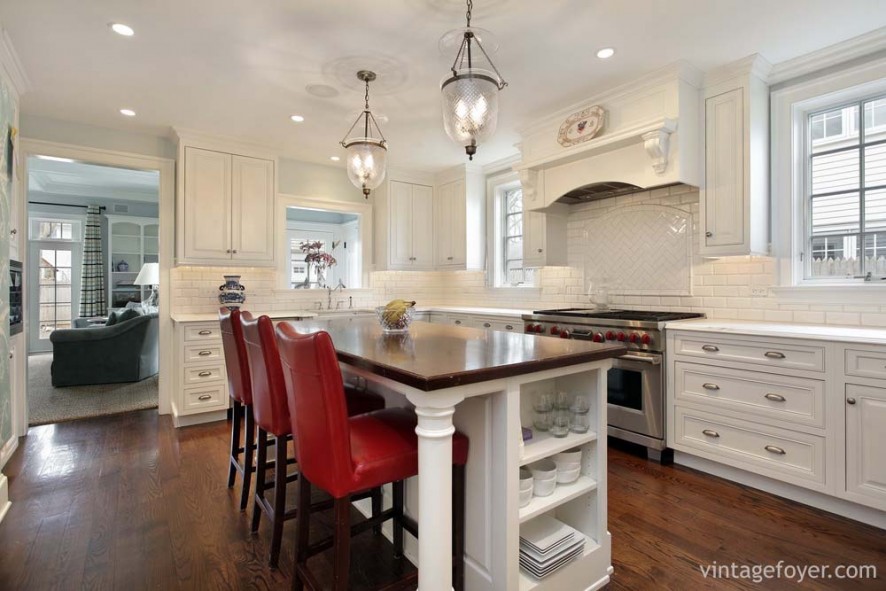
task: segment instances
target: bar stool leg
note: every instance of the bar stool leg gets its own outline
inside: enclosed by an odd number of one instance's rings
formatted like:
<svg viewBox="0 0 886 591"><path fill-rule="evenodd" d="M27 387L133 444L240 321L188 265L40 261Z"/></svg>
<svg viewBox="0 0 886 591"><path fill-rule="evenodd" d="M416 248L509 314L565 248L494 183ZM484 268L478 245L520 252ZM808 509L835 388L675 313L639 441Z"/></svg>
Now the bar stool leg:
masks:
<svg viewBox="0 0 886 591"><path fill-rule="evenodd" d="M230 451L229 468L227 487L232 488L235 482L235 478L237 470L236 466L239 461L240 436L241 430L241 423L243 416L243 407L239 401L233 400L233 411L231 437ZM248 475L244 474L244 480Z"/></svg>
<svg viewBox="0 0 886 591"><path fill-rule="evenodd" d="M260 522L262 510L262 500L264 496L264 492L267 488L266 482L268 433L259 427L258 432L257 453L256 480L251 529L252 534L257 533Z"/></svg>
<svg viewBox="0 0 886 591"><path fill-rule="evenodd" d="M392 499L394 514L392 522L392 532L394 551L394 556L397 560L403 557L403 527L402 520L404 513L404 481L397 481L392 484Z"/></svg>
<svg viewBox="0 0 886 591"><path fill-rule="evenodd" d="M297 507L295 561L292 586L292 591L303 591L304 587L301 570L306 567L309 539L311 492L311 483L301 474L299 480Z"/></svg>
<svg viewBox="0 0 886 591"><path fill-rule="evenodd" d="M464 591L465 566L464 564L465 542L466 469L466 465L454 465L453 470L452 492L453 504L453 591Z"/></svg>
<svg viewBox="0 0 886 591"><path fill-rule="evenodd" d="M372 518L377 516L383 511L383 503L382 488L378 487L371 491L371 506ZM379 525L373 527L373 533L379 536L382 532L382 527L380 523Z"/></svg>
<svg viewBox="0 0 886 591"><path fill-rule="evenodd" d="M253 465L255 452L255 424L252 412L252 406L248 405L244 407L245 432L244 451L244 471L241 494L240 505L240 512L246 511L249 499L253 469Z"/></svg>
<svg viewBox="0 0 886 591"><path fill-rule="evenodd" d="M278 564L286 509L287 463L287 442L285 438L278 437L276 443L276 450L274 475L274 498L272 528L272 538L270 551L269 566L276 568Z"/></svg>
<svg viewBox="0 0 886 591"><path fill-rule="evenodd" d="M342 497L334 500L334 560L333 591L347 591L349 587L350 547L350 497Z"/></svg>

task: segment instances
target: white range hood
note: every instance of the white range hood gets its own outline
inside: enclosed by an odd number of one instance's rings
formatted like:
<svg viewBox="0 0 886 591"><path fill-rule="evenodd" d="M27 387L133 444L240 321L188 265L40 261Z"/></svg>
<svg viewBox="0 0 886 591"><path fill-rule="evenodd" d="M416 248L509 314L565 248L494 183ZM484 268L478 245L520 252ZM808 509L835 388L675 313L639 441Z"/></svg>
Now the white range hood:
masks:
<svg viewBox="0 0 886 591"><path fill-rule="evenodd" d="M521 130L521 162L513 167L520 175L524 193L524 207L529 210L543 210L562 203L571 204L618 195L655 187L680 183L697 186L701 183L700 98L701 74L689 65L681 62L630 83L563 109ZM606 113L601 131L592 139L566 147L557 140L565 120L591 106L601 106Z"/></svg>

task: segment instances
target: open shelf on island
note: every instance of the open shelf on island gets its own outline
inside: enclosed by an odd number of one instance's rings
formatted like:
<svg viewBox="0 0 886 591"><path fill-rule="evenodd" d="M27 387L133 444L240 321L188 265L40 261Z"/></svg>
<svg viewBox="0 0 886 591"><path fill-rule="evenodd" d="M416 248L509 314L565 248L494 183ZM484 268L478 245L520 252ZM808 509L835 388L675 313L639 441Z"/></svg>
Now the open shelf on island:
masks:
<svg viewBox="0 0 886 591"><path fill-rule="evenodd" d="M582 554L571 561L555 572L544 578L538 579L528 573L521 567L519 571L519 591L529 591L540 586L551 589L578 588L585 588L590 581L582 580L581 576L575 574L574 568L576 564L588 558L599 546L596 542L585 535L586 540ZM577 585L584 582L584 586Z"/></svg>
<svg viewBox="0 0 886 591"><path fill-rule="evenodd" d="M533 496L532 501L526 506L519 509L519 522L523 523L536 517L561 505L597 488L597 482L593 479L587 476L580 476L575 482L567 484L558 484L552 494L544 497L539 497Z"/></svg>
<svg viewBox="0 0 886 591"><path fill-rule="evenodd" d="M552 436L549 432L539 431L533 431L533 438L525 442L521 460L521 466L525 465L575 447L579 446L597 439L597 434L593 431L581 434L571 432L565 437L561 438Z"/></svg>

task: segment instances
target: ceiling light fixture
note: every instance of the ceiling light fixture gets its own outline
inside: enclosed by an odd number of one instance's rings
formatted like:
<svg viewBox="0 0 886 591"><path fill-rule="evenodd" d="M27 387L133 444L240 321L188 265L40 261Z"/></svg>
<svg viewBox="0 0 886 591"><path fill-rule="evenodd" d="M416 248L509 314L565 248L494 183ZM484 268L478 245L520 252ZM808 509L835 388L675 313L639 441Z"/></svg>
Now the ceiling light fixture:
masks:
<svg viewBox="0 0 886 591"><path fill-rule="evenodd" d="M479 143L487 139L496 131L498 112L498 93L507 85L483 47L475 29L471 28L473 0L467 0L466 25L458 52L451 68L451 74L440 84L443 97L443 118L445 131L451 139L463 145L471 161ZM474 55L474 47L479 49L492 71L475 67L475 63L480 56Z"/></svg>
<svg viewBox="0 0 886 591"><path fill-rule="evenodd" d="M134 110L125 108L124 109L120 109L119 112L123 115L127 117L133 117L137 114Z"/></svg>
<svg viewBox="0 0 886 591"><path fill-rule="evenodd" d="M331 155L330 160L336 162L340 161L340 157L338 156L332 156Z"/></svg>
<svg viewBox="0 0 886 591"><path fill-rule="evenodd" d="M291 115L290 118L293 122L300 123L304 121L304 117L300 115Z"/></svg>
<svg viewBox="0 0 886 591"><path fill-rule="evenodd" d="M610 47L606 47L608 48L603 48L597 51L596 56L600 59L607 59L611 57L615 54L615 49Z"/></svg>
<svg viewBox="0 0 886 591"><path fill-rule="evenodd" d="M134 29L127 25L120 23L111 23L110 27L112 31L122 36L130 37L134 35Z"/></svg>
<svg viewBox="0 0 886 591"><path fill-rule="evenodd" d="M369 83L376 79L376 73L366 70L359 70L356 77L365 83L364 108L340 143L347 151L347 170L349 178L356 187L361 188L365 198L369 197L371 190L379 186L385 177L387 143L369 107ZM350 136L362 119L362 136ZM373 134L373 125L378 137Z"/></svg>

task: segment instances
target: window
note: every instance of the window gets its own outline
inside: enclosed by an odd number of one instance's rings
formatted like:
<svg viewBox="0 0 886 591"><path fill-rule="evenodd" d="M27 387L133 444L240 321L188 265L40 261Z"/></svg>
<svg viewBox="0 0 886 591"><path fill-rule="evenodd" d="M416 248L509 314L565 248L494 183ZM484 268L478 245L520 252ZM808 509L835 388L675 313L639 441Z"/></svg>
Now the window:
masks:
<svg viewBox="0 0 886 591"><path fill-rule="evenodd" d="M80 222L75 220L36 218L30 218L30 240L53 241L80 241Z"/></svg>
<svg viewBox="0 0 886 591"><path fill-rule="evenodd" d="M878 277L886 274L886 96L878 96L809 113L808 120L806 224L807 250L812 255L806 258L805 278L810 279L847 278L862 278L869 273ZM859 126L859 113L863 113L864 126Z"/></svg>
<svg viewBox="0 0 886 591"><path fill-rule="evenodd" d="M494 273L494 286L499 287L523 287L534 286L536 269L523 267L523 193L519 182L512 181L494 185L494 213L492 217L495 225L493 229Z"/></svg>

